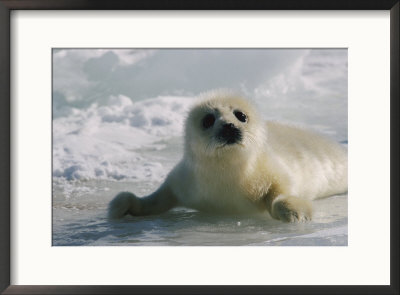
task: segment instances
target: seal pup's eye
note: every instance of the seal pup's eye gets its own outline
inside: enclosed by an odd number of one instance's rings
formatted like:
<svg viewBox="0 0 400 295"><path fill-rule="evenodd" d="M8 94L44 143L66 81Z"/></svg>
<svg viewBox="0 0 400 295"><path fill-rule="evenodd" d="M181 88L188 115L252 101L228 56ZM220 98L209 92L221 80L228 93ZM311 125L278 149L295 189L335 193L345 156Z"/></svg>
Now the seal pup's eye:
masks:
<svg viewBox="0 0 400 295"><path fill-rule="evenodd" d="M247 117L243 112L239 111L234 111L234 114L238 120L242 122L246 122L247 121Z"/></svg>
<svg viewBox="0 0 400 295"><path fill-rule="evenodd" d="M215 121L215 116L212 114L208 114L203 118L202 123L203 127L206 129L207 129L213 126Z"/></svg>

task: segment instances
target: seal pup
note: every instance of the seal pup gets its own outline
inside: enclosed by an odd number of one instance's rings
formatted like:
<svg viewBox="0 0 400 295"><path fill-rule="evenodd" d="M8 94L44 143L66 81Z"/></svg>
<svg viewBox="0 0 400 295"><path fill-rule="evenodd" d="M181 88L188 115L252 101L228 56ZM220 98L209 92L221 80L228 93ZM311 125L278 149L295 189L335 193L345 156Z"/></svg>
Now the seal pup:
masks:
<svg viewBox="0 0 400 295"><path fill-rule="evenodd" d="M164 183L153 193L148 196L140 198L129 192L121 192L109 203L108 214L109 218L116 219L128 214L138 216L162 213L176 206L182 206L196 209L201 211L234 214L268 211L272 217L286 222L303 221L312 219L312 207L311 200L321 197L347 192L347 150L338 144L316 133L300 128L275 122L266 122L262 120L255 109L246 99L233 95L214 91L194 106L189 112L185 126L185 142L183 158L168 175Z"/></svg>

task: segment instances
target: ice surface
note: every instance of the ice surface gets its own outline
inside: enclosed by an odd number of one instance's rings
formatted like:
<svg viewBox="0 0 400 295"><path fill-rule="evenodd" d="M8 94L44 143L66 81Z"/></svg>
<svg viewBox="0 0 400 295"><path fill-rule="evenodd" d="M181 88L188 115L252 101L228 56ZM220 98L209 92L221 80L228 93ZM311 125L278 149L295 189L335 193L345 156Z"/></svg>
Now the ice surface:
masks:
<svg viewBox="0 0 400 295"><path fill-rule="evenodd" d="M60 186L55 185L53 205L53 245L97 245L108 246L125 245L148 246L152 245L165 246L179 245L184 246L237 246L241 245L256 246L342 246L347 245L347 195L340 195L314 201L314 217L312 222L300 223L285 223L271 219L267 214L256 216L218 216L207 214L184 208L176 208L163 214L155 216L137 217L128 216L118 221L108 221L105 214L108 202L111 196L122 190L133 190L139 194L143 195L153 191L159 183L142 183L138 184L120 181L93 180L77 185L72 186L77 189L70 191L68 199Z"/></svg>
<svg viewBox="0 0 400 295"><path fill-rule="evenodd" d="M154 191L182 156L182 143L183 123L188 109L199 93L215 88L230 88L245 95L254 102L264 118L296 123L318 131L338 141L347 143L347 50L117 50L91 50L54 50L53 58L53 245L288 245L347 245L347 195L318 200L313 221L305 224L285 224L265 216L243 218L210 216L191 210L179 208L158 216L125 219L120 222L110 222L105 218L107 204L116 193L123 190L132 191L141 196Z"/></svg>

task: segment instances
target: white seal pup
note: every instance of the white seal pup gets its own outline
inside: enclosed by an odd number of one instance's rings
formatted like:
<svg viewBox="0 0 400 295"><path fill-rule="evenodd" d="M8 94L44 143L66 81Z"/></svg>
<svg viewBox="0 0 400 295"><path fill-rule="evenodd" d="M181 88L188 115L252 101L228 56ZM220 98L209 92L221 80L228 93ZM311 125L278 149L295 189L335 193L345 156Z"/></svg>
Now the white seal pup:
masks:
<svg viewBox="0 0 400 295"><path fill-rule="evenodd" d="M347 192L347 151L340 145L324 137L303 129L274 122L264 122L249 102L239 97L216 92L211 94L193 107L186 120L185 131L185 146L183 158L169 174L158 190L148 196L140 198L129 192L121 192L110 202L108 214L111 219L120 218L127 214L135 216L157 214L168 210L176 206L183 206L204 211L219 212L231 214L268 211L273 218L288 222L310 220L312 216L311 200L321 197Z"/></svg>

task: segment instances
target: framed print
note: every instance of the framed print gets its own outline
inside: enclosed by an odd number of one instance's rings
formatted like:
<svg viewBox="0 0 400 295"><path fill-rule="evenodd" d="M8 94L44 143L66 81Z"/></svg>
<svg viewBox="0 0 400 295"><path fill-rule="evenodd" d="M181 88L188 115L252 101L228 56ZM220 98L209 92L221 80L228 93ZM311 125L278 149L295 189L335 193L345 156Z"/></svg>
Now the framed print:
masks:
<svg viewBox="0 0 400 295"><path fill-rule="evenodd" d="M357 293L398 294L398 199L396 193L396 173L398 140L393 134L398 128L397 116L399 69L398 49L399 1L345 2L288 1L195 3L185 5L177 2L151 1L147 3L60 1L1 1L1 51L2 139L1 258L1 294L35 294L228 293L236 294Z"/></svg>

